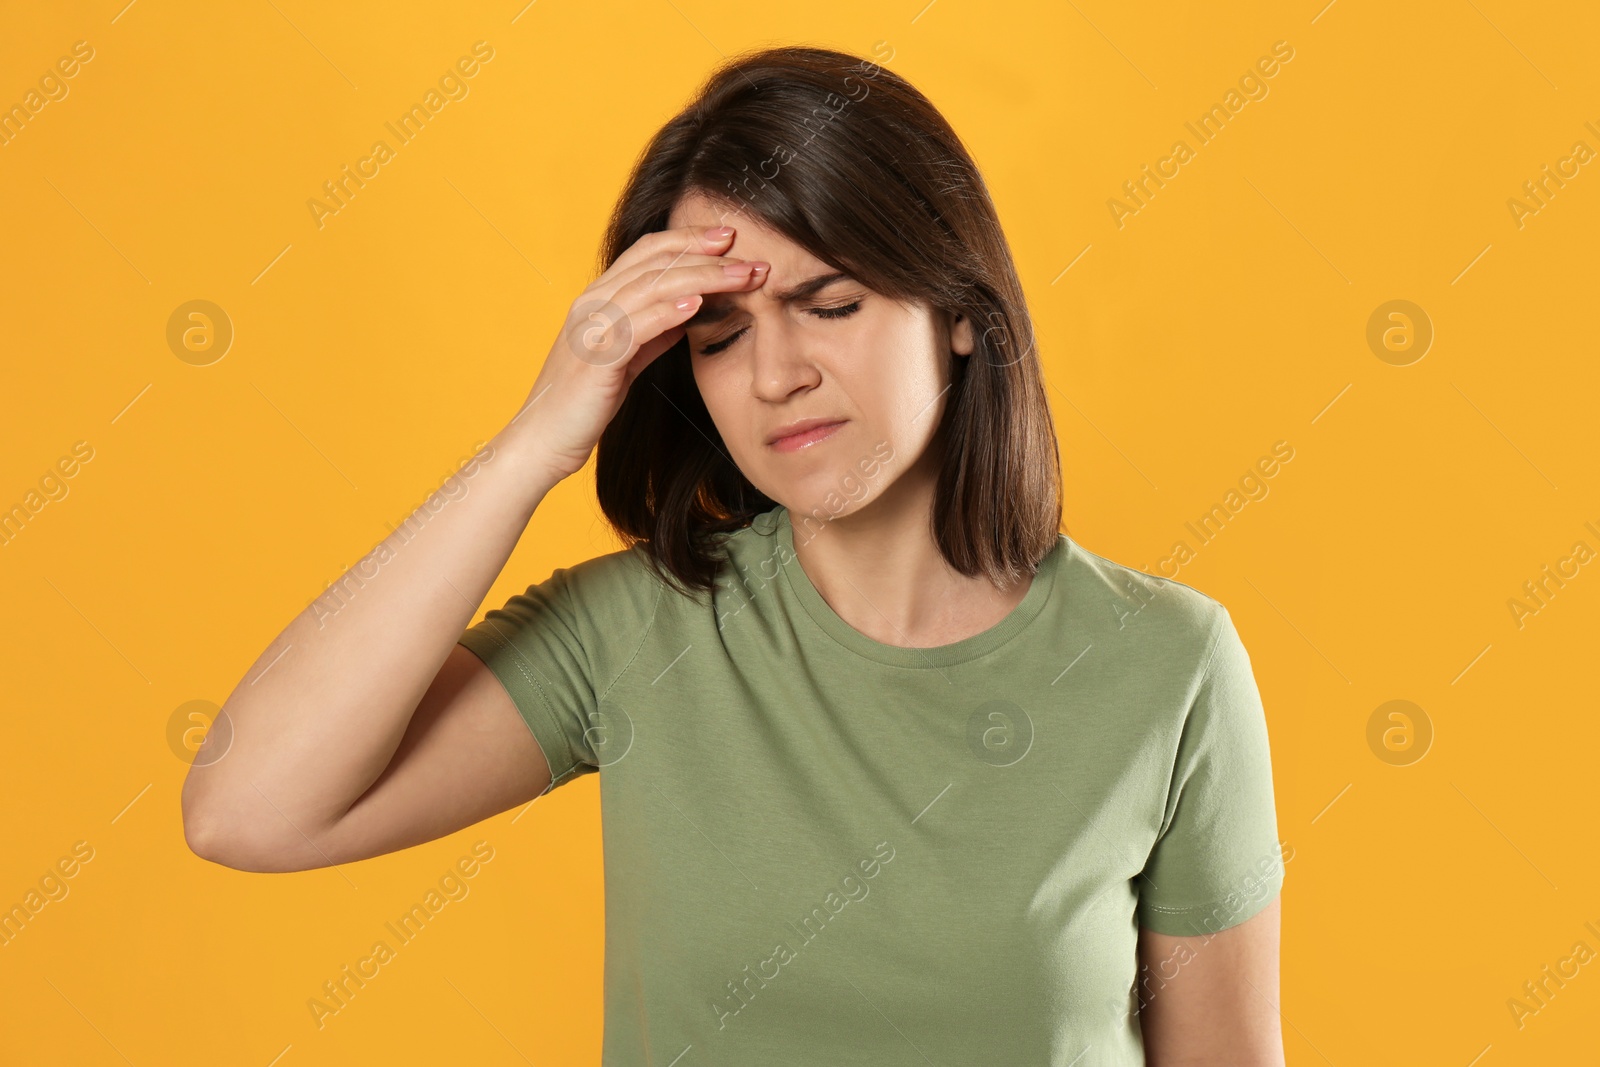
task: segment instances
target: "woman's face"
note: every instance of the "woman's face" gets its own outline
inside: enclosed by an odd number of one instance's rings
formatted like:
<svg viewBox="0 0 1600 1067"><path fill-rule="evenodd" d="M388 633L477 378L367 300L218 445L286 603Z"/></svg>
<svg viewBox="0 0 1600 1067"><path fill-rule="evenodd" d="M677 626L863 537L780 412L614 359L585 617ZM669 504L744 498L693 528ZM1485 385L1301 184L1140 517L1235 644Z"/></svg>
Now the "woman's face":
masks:
<svg viewBox="0 0 1600 1067"><path fill-rule="evenodd" d="M923 458L943 414L954 356L969 356L974 345L970 324L928 307L900 304L845 276L800 294L789 291L837 271L779 233L700 194L690 194L673 209L667 227L732 225L737 232L724 254L771 264L766 282L745 292L710 294L685 330L694 377L707 409L733 461L756 488L794 513L834 518L857 511ZM795 424L816 419L834 424L785 441L772 438Z"/></svg>

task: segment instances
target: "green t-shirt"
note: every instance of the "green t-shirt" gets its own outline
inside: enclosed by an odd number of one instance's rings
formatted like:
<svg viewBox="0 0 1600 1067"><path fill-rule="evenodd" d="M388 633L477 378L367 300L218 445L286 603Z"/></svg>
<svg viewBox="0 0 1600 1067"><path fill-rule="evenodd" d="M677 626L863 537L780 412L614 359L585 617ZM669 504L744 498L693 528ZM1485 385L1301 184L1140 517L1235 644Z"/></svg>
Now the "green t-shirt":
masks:
<svg viewBox="0 0 1600 1067"><path fill-rule="evenodd" d="M778 506L731 536L715 596L684 597L655 578L637 546L560 569L469 628L460 638L501 680L547 757L555 786L599 772L605 874L604 1065L713 1065L1142 1065L1138 1010L1162 978L1137 974L1137 927L1195 937L1236 925L1266 907L1282 885L1266 721L1248 655L1224 606L1189 586L1112 563L1061 534L1020 603L997 625L953 644L919 649L881 644L849 626L825 603L794 555L795 540L820 535Z"/></svg>

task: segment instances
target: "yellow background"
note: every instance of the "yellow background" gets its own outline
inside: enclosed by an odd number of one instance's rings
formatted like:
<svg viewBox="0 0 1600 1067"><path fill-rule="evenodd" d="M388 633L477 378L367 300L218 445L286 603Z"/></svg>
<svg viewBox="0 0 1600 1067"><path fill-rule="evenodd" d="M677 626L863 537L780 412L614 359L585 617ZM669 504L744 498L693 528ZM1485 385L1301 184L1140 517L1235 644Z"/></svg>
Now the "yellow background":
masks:
<svg viewBox="0 0 1600 1067"><path fill-rule="evenodd" d="M438 842L359 864L291 875L242 874L198 860L184 846L177 801L186 763L168 745L169 721L190 700L221 702L276 633L516 411L573 297L591 278L599 231L633 156L722 56L765 44L812 42L879 57L927 93L969 144L996 197L1036 317L1065 463L1068 531L1092 551L1151 570L1278 440L1295 455L1177 576L1227 604L1250 650L1269 715L1286 871L1281 1009L1289 1064L1547 1064L1592 1058L1600 1015L1600 963L1590 962L1519 1029L1506 1002L1582 943L1600 952L1600 865L1595 856L1595 644L1600 625L1600 564L1590 562L1520 627L1507 604L1580 541L1600 549L1593 334L1600 163L1590 162L1520 227L1507 202L1600 127L1594 8L1572 3L1269 4L739 3L320 5L291 0L225 5L112 2L7 6L0 36L0 103L9 108L82 39L95 55L0 153L4 221L0 509L19 504L80 440L94 456L0 553L5 698L0 907L15 904L80 840L95 854L0 955L0 1062L102 1064L595 1063L600 1049L602 878L595 777ZM458 900L319 1030L306 1004L480 839L496 850ZM615 549L593 501L592 466L548 497L485 607L571 562ZM480 39L495 49L468 87L320 230L306 205ZM1225 130L1119 229L1106 203L1159 158L1279 40L1295 52ZM234 324L232 349L209 367L181 362L165 341L175 307L213 300ZM1365 340L1373 310L1397 298L1420 306L1436 332L1430 351L1405 367L1380 359ZM1422 760L1393 766L1368 745L1369 718L1397 698L1420 706L1435 735Z"/></svg>

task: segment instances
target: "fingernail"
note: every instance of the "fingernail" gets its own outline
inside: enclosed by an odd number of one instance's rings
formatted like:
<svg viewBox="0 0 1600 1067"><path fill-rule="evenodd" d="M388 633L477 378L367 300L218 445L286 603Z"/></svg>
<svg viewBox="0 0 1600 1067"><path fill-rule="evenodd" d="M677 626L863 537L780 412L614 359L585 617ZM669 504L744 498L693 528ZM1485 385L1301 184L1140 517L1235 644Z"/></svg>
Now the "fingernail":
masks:
<svg viewBox="0 0 1600 1067"><path fill-rule="evenodd" d="M731 276L740 276L748 274L754 269L749 262L742 262L740 263L730 263L722 265L725 273Z"/></svg>
<svg viewBox="0 0 1600 1067"><path fill-rule="evenodd" d="M724 239L732 235L734 231L732 227L726 226L712 228L705 231L705 236L710 240L714 241Z"/></svg>

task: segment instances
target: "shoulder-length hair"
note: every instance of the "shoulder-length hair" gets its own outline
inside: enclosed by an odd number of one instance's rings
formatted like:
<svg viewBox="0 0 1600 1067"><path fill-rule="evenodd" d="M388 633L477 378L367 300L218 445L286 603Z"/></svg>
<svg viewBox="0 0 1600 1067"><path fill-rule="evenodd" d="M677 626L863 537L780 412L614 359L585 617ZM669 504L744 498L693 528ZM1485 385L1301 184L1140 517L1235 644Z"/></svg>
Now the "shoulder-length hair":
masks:
<svg viewBox="0 0 1600 1067"><path fill-rule="evenodd" d="M963 315L973 326L974 352L954 360L949 398L931 447L943 448L931 523L934 540L953 570L1004 586L1035 570L1058 540L1062 517L1060 455L1024 294L993 203L974 161L944 117L906 79L867 59L831 50L793 45L738 55L715 70L691 102L661 128L641 153L619 199L601 245L602 272L643 235L664 229L679 199L695 191L752 216L878 294ZM596 480L601 511L627 546L642 545L656 574L690 592L711 590L723 560L719 540L777 504L753 486L731 461L694 382L686 340L681 340L642 371L597 443Z"/></svg>

